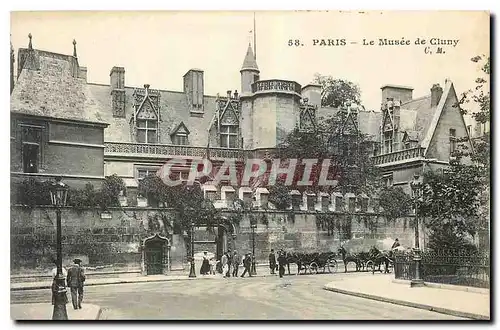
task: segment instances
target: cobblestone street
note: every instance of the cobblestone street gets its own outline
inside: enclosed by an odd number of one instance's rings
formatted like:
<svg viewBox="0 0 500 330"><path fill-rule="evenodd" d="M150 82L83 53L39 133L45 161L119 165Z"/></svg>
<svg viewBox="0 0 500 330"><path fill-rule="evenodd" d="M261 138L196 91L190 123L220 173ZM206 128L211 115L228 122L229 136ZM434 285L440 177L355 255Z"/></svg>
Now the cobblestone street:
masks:
<svg viewBox="0 0 500 330"><path fill-rule="evenodd" d="M308 276L288 276L282 279L274 277L240 278L186 281L177 281L154 283L142 283L96 286L85 288L85 302L101 306L103 310L101 319L112 320L135 319L163 320L174 319L290 319L339 320L394 319L405 320L428 319L461 319L452 316L349 296L326 291L322 287L332 279L332 275L312 275ZM50 302L50 292L46 290L11 291L11 303ZM336 274L335 277L364 275L352 275Z"/></svg>

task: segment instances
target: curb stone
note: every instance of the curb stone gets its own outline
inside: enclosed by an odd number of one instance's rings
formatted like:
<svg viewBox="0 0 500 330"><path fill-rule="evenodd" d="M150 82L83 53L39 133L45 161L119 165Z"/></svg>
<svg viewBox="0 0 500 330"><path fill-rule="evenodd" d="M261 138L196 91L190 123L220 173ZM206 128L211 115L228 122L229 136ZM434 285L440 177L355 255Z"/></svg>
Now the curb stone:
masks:
<svg viewBox="0 0 500 330"><path fill-rule="evenodd" d="M401 300L373 295L341 289L325 285L324 288L325 290L348 295L356 296L362 298L368 299L410 307L421 309L454 316L472 319L477 320L490 320L490 317L484 315L453 310L424 304L417 303Z"/></svg>

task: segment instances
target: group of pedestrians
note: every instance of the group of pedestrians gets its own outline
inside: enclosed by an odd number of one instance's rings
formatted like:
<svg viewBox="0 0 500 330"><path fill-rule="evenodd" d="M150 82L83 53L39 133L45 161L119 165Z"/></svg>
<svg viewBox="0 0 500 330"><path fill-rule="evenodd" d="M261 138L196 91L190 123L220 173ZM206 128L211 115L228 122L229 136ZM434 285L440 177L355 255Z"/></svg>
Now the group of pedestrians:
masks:
<svg viewBox="0 0 500 330"><path fill-rule="evenodd" d="M217 271L223 274L224 278L234 277L238 277L239 266L243 264L244 270L240 276L240 277L244 277L247 273L249 277L252 277L251 271L252 257L251 253L244 254L244 257L235 250L234 252L228 251L224 252L220 260L216 262L215 258L209 258L205 250L202 263L200 270L200 275L215 275Z"/></svg>

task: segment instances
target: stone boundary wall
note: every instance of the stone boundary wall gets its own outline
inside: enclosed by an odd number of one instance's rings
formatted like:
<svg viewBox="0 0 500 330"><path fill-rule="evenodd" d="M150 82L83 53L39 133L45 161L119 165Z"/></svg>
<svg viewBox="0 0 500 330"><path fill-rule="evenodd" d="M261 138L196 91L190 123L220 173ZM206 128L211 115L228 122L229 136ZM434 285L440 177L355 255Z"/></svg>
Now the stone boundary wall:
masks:
<svg viewBox="0 0 500 330"><path fill-rule="evenodd" d="M142 255L142 241L158 231L171 239L170 259L172 270L187 269L187 250L183 233L170 233L157 215L161 212L169 222L175 222L175 213L171 210L133 207L115 208L105 212L98 210L77 210L67 207L62 209L63 248L64 264L69 265L74 257L80 257L86 266L99 268L105 270L136 270L141 267ZM227 248L236 249L241 253L252 252L252 232L250 226L250 213L257 222L257 227L255 231L255 250L258 263L266 263L269 250L282 248L302 252L310 252L337 251L341 244L369 239L398 238L403 246L413 246L413 238L414 232L411 226L411 219L399 219L396 223L386 224L382 216L370 215L369 219L377 219L377 225L368 227L359 216L351 215L334 214L334 217L350 219L351 239L349 240L337 231L329 234L317 226L316 222L319 212L262 210L243 214L238 225L235 225L236 235L232 239L231 232L227 236ZM56 254L56 211L50 207L29 208L21 206L11 206L11 273L49 272L54 266L52 260ZM197 228L195 240L214 240L216 235L206 232L206 228ZM206 250L215 251L215 245L205 244L195 244L195 252ZM230 218L232 211L224 211L224 215Z"/></svg>

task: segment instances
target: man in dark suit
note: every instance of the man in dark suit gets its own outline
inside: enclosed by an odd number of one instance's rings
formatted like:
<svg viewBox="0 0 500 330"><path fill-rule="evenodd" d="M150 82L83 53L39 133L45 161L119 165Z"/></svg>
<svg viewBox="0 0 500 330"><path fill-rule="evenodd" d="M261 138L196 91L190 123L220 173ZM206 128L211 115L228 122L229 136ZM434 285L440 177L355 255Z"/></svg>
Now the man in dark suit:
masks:
<svg viewBox="0 0 500 330"><path fill-rule="evenodd" d="M249 277L252 277L250 269L251 265L251 258L250 253L247 253L244 260L243 259L244 271L241 276L241 277L245 277L243 276L248 273Z"/></svg>
<svg viewBox="0 0 500 330"><path fill-rule="evenodd" d="M284 251L282 250L280 250L279 253L278 261L279 267L279 277L282 278L285 272L286 256Z"/></svg>
<svg viewBox="0 0 500 330"><path fill-rule="evenodd" d="M81 305L83 298L83 289L85 278L84 270L81 266L81 259L74 259L74 263L68 271L67 278L67 284L70 288L71 292L72 302L74 309L82 309Z"/></svg>
<svg viewBox="0 0 500 330"><path fill-rule="evenodd" d="M234 277L238 277L238 270L239 266L241 263L242 262L241 257L235 249L234 254L232 259L233 265L233 269L232 276Z"/></svg>
<svg viewBox="0 0 500 330"><path fill-rule="evenodd" d="M271 273L272 274L274 275L275 274L276 264L276 257L274 251L274 249L271 249L271 251L269 255L269 265Z"/></svg>

